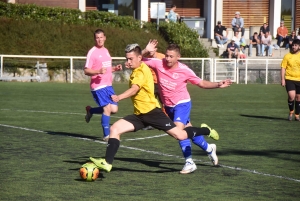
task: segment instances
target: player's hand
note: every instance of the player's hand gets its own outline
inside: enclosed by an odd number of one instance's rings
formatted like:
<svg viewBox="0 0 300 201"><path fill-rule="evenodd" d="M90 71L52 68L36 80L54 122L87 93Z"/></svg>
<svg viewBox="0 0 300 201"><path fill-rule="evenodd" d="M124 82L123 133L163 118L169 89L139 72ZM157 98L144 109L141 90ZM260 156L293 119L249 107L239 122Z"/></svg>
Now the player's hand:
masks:
<svg viewBox="0 0 300 201"><path fill-rule="evenodd" d="M116 65L113 69L113 71L121 71L122 70L122 66L123 65L120 64Z"/></svg>
<svg viewBox="0 0 300 201"><path fill-rule="evenodd" d="M156 45L157 47L158 41L155 39L150 39L150 40L147 45L145 49L149 52L152 52L156 50Z"/></svg>
<svg viewBox="0 0 300 201"><path fill-rule="evenodd" d="M102 68L99 70L99 74L105 74L107 70L107 68Z"/></svg>
<svg viewBox="0 0 300 201"><path fill-rule="evenodd" d="M225 79L227 80L220 81L218 84L219 88L223 88L228 87L232 84L232 81L229 79Z"/></svg>
<svg viewBox="0 0 300 201"><path fill-rule="evenodd" d="M284 87L285 87L286 83L285 84L285 80L282 80L281 82L281 86Z"/></svg>
<svg viewBox="0 0 300 201"><path fill-rule="evenodd" d="M119 97L116 95L112 95L111 98L114 102L119 102Z"/></svg>

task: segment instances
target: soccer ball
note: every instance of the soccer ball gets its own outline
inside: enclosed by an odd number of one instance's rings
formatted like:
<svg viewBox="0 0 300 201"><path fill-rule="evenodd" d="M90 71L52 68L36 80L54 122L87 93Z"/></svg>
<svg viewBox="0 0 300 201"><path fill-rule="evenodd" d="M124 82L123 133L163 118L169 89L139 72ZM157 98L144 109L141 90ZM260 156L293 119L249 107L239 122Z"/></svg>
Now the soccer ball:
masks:
<svg viewBox="0 0 300 201"><path fill-rule="evenodd" d="M81 166L80 171L79 170L81 178L86 181L95 181L98 177L100 172L96 165L94 163L88 162Z"/></svg>

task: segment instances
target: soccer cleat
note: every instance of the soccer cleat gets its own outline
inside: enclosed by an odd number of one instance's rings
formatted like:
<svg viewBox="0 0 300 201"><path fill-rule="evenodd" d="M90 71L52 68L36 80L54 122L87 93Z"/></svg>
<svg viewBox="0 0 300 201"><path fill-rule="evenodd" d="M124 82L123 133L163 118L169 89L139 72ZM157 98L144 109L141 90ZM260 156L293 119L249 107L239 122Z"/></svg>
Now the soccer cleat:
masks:
<svg viewBox="0 0 300 201"><path fill-rule="evenodd" d="M295 113L295 121L300 121L300 119L299 115L296 115Z"/></svg>
<svg viewBox="0 0 300 201"><path fill-rule="evenodd" d="M212 148L212 152L208 154L207 154L209 158L212 162L214 166L217 166L218 164L218 158L216 154L216 151L217 149L215 144L210 144L210 145Z"/></svg>
<svg viewBox="0 0 300 201"><path fill-rule="evenodd" d="M148 127L145 127L141 130L153 130L156 129L151 126L146 126Z"/></svg>
<svg viewBox="0 0 300 201"><path fill-rule="evenodd" d="M109 138L109 135L105 136L102 138L103 141L108 142Z"/></svg>
<svg viewBox="0 0 300 201"><path fill-rule="evenodd" d="M180 174L187 174L191 173L197 169L197 167L193 161L194 160L187 160L183 168L180 172Z"/></svg>
<svg viewBox="0 0 300 201"><path fill-rule="evenodd" d="M90 109L93 107L90 106L86 106L86 116L85 117L86 123L90 123L89 122L93 115L90 113Z"/></svg>
<svg viewBox="0 0 300 201"><path fill-rule="evenodd" d="M289 113L288 120L291 121L292 121L293 117L294 111L290 111Z"/></svg>
<svg viewBox="0 0 300 201"><path fill-rule="evenodd" d="M208 128L210 130L210 134L207 136L215 140L219 140L219 135L216 130L210 128L207 124L203 123L200 125L201 128L204 127Z"/></svg>
<svg viewBox="0 0 300 201"><path fill-rule="evenodd" d="M110 172L112 168L112 165L107 163L105 159L99 158L101 159L96 159L92 157L90 157L90 159L98 168L107 171L105 172Z"/></svg>

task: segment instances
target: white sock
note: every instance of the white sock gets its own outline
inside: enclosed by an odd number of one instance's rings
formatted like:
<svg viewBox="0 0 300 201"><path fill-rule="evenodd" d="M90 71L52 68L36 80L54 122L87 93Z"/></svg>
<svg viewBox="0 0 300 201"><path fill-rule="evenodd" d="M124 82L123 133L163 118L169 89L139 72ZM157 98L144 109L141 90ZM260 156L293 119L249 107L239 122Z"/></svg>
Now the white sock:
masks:
<svg viewBox="0 0 300 201"><path fill-rule="evenodd" d="M213 149L212 148L210 144L208 144L206 151L207 153L211 153Z"/></svg>

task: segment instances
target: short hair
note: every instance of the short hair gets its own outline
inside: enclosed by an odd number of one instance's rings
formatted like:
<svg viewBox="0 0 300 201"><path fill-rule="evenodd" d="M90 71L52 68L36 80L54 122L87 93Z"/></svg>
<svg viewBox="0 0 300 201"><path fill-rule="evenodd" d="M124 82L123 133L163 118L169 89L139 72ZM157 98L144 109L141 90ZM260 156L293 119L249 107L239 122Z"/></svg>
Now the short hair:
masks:
<svg viewBox="0 0 300 201"><path fill-rule="evenodd" d="M180 51L180 47L176 44L169 44L166 50L170 51L174 51L180 54L181 54Z"/></svg>
<svg viewBox="0 0 300 201"><path fill-rule="evenodd" d="M259 34L256 32L254 32L254 34Z"/></svg>
<svg viewBox="0 0 300 201"><path fill-rule="evenodd" d="M103 34L105 37L105 34L103 30L101 29L97 29L96 31L95 29L94 36L95 38L96 34L104 33Z"/></svg>
<svg viewBox="0 0 300 201"><path fill-rule="evenodd" d="M177 6L174 4L170 7L173 8Z"/></svg>
<svg viewBox="0 0 300 201"><path fill-rule="evenodd" d="M127 53L134 52L137 56L142 55L142 51L140 47L136 42L135 44L131 44L127 45L125 49L125 53Z"/></svg>
<svg viewBox="0 0 300 201"><path fill-rule="evenodd" d="M299 39L295 39L294 41L293 39L292 45L296 44L300 46L300 40Z"/></svg>

